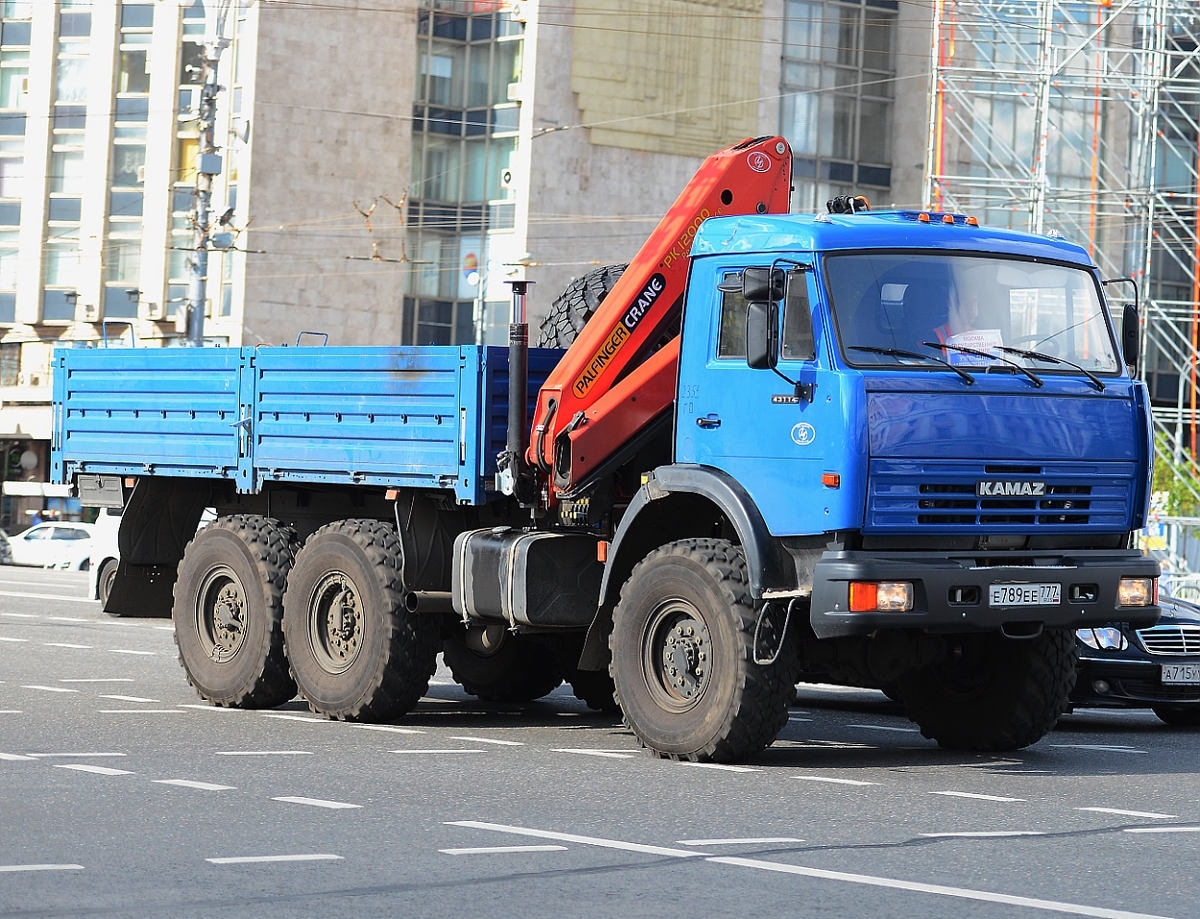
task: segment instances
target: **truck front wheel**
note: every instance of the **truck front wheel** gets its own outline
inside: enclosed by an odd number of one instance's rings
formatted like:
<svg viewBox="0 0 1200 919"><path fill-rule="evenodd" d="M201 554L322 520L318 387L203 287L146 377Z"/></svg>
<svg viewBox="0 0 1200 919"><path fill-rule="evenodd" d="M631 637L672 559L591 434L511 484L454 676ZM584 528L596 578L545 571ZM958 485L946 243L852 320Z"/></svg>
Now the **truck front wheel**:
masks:
<svg viewBox="0 0 1200 919"><path fill-rule="evenodd" d="M954 636L950 641L947 658L906 675L897 682L909 718L919 726L923 735L950 749L982 751L1016 750L1034 743L1051 731L1068 706L1068 696L1075 684L1077 655L1074 635L1067 629L1047 629L1035 638L1014 640L997 633Z"/></svg>
<svg viewBox="0 0 1200 919"><path fill-rule="evenodd" d="M622 589L610 640L612 673L616 697L626 722L644 744L661 756L694 761L729 761L752 755L769 745L786 723L795 673L795 647L787 643L770 666L755 663L754 634L757 620L743 550L722 539L688 539L662 546L639 563Z"/></svg>
<svg viewBox="0 0 1200 919"><path fill-rule="evenodd" d="M440 627L439 619L406 610L400 578L402 548L393 527L377 520L360 519L330 523L313 533L299 552L284 597L284 631L292 675L313 712L341 720L385 721L409 712L425 692L436 665Z"/></svg>
<svg viewBox="0 0 1200 919"><path fill-rule="evenodd" d="M178 568L173 609L175 639L186 675L201 697L218 705L245 708L270 708L292 699L297 688L289 675L281 631L283 589L294 559L294 538L292 532L274 520L262 516L236 515L219 519L200 531L187 547Z"/></svg>

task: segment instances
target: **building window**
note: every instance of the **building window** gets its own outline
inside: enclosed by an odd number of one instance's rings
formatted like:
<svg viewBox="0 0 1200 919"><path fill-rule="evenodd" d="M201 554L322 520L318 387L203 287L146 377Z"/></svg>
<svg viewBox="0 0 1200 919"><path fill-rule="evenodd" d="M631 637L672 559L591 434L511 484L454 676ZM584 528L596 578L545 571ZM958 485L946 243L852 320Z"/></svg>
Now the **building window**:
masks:
<svg viewBox="0 0 1200 919"><path fill-rule="evenodd" d="M870 196L885 193L891 186L890 124L894 81L897 3L886 0L787 0L782 66L781 131L794 148L795 210L816 211L833 195L852 193Z"/></svg>

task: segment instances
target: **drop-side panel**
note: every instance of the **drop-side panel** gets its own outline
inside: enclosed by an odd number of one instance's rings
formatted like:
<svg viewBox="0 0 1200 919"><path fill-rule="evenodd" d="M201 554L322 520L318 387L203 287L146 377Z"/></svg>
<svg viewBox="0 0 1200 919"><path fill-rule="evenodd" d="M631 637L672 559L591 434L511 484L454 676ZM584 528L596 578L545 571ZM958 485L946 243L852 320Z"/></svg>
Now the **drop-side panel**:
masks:
<svg viewBox="0 0 1200 919"><path fill-rule="evenodd" d="M238 461L238 374L242 353L239 349L60 349L54 356L55 408L52 479L69 482L78 473L179 476L234 477Z"/></svg>

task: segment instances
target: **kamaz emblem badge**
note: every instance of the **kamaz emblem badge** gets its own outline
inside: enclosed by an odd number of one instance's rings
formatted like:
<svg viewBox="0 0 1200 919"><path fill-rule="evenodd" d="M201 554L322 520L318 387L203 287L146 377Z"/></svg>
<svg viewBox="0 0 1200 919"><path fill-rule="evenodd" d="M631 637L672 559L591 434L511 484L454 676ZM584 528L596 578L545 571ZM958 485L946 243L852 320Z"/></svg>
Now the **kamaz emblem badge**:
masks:
<svg viewBox="0 0 1200 919"><path fill-rule="evenodd" d="M976 494L980 497L1041 497L1046 495L1046 483L1033 481L978 481L976 487Z"/></svg>

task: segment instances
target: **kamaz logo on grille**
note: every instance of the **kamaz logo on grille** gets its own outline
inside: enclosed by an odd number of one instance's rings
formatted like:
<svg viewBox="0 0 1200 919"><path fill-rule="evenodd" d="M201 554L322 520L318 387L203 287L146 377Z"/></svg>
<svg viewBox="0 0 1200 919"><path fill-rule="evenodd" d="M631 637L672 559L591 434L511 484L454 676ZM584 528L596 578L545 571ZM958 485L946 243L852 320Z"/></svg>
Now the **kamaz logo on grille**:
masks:
<svg viewBox="0 0 1200 919"><path fill-rule="evenodd" d="M1046 495L1046 483L1031 481L977 481L976 494L981 497L1040 497Z"/></svg>

